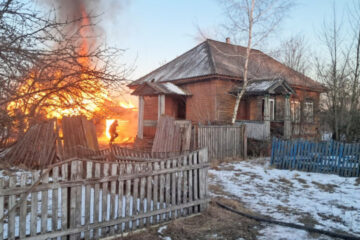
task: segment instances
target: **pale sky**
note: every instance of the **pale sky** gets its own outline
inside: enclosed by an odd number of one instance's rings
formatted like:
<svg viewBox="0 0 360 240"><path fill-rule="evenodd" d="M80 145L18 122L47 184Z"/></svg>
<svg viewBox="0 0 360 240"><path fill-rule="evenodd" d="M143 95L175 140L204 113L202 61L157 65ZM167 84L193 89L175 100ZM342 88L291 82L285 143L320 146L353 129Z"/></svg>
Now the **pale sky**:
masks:
<svg viewBox="0 0 360 240"><path fill-rule="evenodd" d="M120 12L115 20L103 21L108 43L122 48L126 48L127 52L124 60L129 61L136 58L136 69L134 73L131 77L135 79L153 70L158 67L163 63L171 60L177 56L192 48L199 43L195 38L197 34L196 25L210 31L224 21L222 10L216 0L131 0ZM323 23L326 18L331 19L334 1L330 0L298 0L296 5L289 13L277 32L276 37L272 37L270 45L276 45L281 39L285 39L292 35L303 34L310 45L319 46L319 33L322 29ZM336 0L335 4L339 18L344 18L343 16L351 0ZM347 20L344 19L344 28L348 25ZM320 50L317 46L316 51ZM216 39L221 41L225 39Z"/></svg>
<svg viewBox="0 0 360 240"><path fill-rule="evenodd" d="M221 8L216 0L95 0L101 2L100 9L94 9L102 13L99 20L104 32L104 36L108 45L126 49L126 53L120 62L132 64L135 60L136 69L130 77L136 79L153 70L165 62L171 60L199 44L195 37L197 33L196 24L210 32L224 21L224 16ZM321 55L321 49L319 39L319 33L326 18L331 19L334 2L337 10L338 18L344 19L344 29L348 28L348 23L344 16L348 9L347 5L354 0L297 0L297 4L289 13L274 36L269 41L267 48L275 47L280 41L297 34L304 35L309 44ZM221 41L225 39L215 39Z"/></svg>

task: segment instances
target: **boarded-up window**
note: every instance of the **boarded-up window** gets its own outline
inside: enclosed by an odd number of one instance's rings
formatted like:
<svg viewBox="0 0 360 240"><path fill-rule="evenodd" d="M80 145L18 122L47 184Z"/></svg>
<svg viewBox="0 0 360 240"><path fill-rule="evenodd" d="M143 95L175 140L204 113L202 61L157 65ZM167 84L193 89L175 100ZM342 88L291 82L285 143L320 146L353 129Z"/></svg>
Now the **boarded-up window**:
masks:
<svg viewBox="0 0 360 240"><path fill-rule="evenodd" d="M313 102L311 101L305 101L304 104L304 108L303 112L304 114L304 118L305 122L310 123L314 122L313 121L314 113Z"/></svg>
<svg viewBox="0 0 360 240"><path fill-rule="evenodd" d="M299 123L301 118L301 111L300 104L299 100L294 99L296 100L291 100L291 118L292 122L297 123Z"/></svg>

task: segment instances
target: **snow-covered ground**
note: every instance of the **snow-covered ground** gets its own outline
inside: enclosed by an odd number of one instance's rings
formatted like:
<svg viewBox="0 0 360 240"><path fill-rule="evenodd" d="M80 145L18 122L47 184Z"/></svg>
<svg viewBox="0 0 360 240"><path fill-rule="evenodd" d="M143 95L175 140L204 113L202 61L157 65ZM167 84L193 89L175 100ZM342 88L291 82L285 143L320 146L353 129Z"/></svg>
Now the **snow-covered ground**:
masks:
<svg viewBox="0 0 360 240"><path fill-rule="evenodd" d="M256 159L235 163L221 164L217 170L210 170L210 184L220 186L226 195L235 197L242 201L248 208L255 212L272 217L277 220L301 224L306 224L313 227L338 232L348 233L360 237L360 183L359 179L353 178L346 178L334 175L275 169L269 166L269 159ZM318 238L319 236L310 235L305 231L282 227L277 225L265 224L265 228L261 230L262 236L258 239L309 239ZM321 239L332 239L329 237L321 236Z"/></svg>

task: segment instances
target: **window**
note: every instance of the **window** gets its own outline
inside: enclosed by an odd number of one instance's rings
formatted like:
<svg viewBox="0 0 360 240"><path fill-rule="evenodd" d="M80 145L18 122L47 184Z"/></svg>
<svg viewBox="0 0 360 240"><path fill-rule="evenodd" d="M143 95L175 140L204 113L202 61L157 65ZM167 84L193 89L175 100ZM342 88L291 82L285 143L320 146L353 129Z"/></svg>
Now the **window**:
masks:
<svg viewBox="0 0 360 240"><path fill-rule="evenodd" d="M270 116L270 121L274 121L275 119L275 100L273 99L269 99L269 104L270 112L269 110ZM262 102L262 110L263 120L264 118L264 113L265 99L263 99Z"/></svg>
<svg viewBox="0 0 360 240"><path fill-rule="evenodd" d="M291 100L290 106L291 104L291 118L292 122L296 123L300 123L301 115L301 111L300 104L299 100L293 99L295 100Z"/></svg>
<svg viewBox="0 0 360 240"><path fill-rule="evenodd" d="M304 103L304 107L303 111L304 117L305 122L310 123L314 122L313 121L314 114L313 103L312 101L305 101Z"/></svg>

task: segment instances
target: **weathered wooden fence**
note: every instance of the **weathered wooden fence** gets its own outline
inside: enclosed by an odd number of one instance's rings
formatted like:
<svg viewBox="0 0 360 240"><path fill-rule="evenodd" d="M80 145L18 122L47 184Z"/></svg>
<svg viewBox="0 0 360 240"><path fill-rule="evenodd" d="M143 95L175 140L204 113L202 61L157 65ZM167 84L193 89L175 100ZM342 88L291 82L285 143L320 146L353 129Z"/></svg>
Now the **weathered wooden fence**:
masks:
<svg viewBox="0 0 360 240"><path fill-rule="evenodd" d="M247 137L252 139L261 140L266 140L270 138L270 130L269 125L267 125L263 122L265 121L238 121L237 123L243 124L246 125Z"/></svg>
<svg viewBox="0 0 360 240"><path fill-rule="evenodd" d="M246 158L247 154L247 148L246 125L206 125L204 126L198 126L198 147L200 148L207 147L209 150L209 158L214 159L222 159L228 157L242 157Z"/></svg>
<svg viewBox="0 0 360 240"><path fill-rule="evenodd" d="M208 200L207 180L208 162L207 148L189 154L166 159L151 159L139 158L137 163L108 162L76 159L55 167L50 170L45 170L40 177L38 171L31 173L25 173L18 177L14 176L7 179L0 179L0 234L0 239L38 239L59 238L66 239L69 235L71 239L92 239L121 233L201 211L206 207ZM19 201L24 197L26 201Z"/></svg>
<svg viewBox="0 0 360 240"><path fill-rule="evenodd" d="M341 176L356 177L360 176L360 143L355 143L351 144L334 141L320 142L314 142L303 140L283 140L274 138L272 142L271 165L281 169L294 169L314 172L329 173L337 174Z"/></svg>

